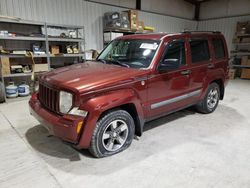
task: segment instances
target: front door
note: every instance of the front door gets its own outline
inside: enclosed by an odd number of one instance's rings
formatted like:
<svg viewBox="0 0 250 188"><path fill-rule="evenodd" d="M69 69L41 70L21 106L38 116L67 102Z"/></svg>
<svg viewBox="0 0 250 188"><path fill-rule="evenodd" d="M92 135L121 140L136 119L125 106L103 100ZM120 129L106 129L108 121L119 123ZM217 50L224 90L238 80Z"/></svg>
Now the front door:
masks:
<svg viewBox="0 0 250 188"><path fill-rule="evenodd" d="M163 72L156 71L154 74L149 77L148 94L148 102L147 106L148 114L148 118L152 119L178 109L192 103L191 96L196 94L191 92L190 91L190 70L189 63L187 63L187 52L186 50L187 44L184 39L178 39L170 42L166 43L165 47L165 51L161 60L159 64L167 59L178 59L180 67L174 70Z"/></svg>

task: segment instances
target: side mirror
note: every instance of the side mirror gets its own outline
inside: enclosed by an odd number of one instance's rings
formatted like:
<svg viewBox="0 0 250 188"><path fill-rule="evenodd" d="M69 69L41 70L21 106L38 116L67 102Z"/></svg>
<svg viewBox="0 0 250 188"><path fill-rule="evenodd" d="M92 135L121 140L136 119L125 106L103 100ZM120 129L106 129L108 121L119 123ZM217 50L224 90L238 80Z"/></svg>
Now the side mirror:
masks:
<svg viewBox="0 0 250 188"><path fill-rule="evenodd" d="M180 65L179 59L164 59L161 63L159 67L158 66L158 70L161 72L164 72L178 69Z"/></svg>

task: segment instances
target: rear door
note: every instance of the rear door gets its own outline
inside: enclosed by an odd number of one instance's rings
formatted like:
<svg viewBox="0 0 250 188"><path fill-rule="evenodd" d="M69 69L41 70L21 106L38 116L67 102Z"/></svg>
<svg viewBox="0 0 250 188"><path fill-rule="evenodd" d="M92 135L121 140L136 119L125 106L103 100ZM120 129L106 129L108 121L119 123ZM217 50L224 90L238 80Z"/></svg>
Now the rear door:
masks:
<svg viewBox="0 0 250 188"><path fill-rule="evenodd" d="M226 77L227 79L228 75L229 66L228 61L228 57L226 44L222 36L220 35L216 35L211 38L212 47L213 51L214 71L214 74L218 74L221 75L221 73L217 73L215 72L221 71L225 78ZM210 75L213 76L217 76L215 75Z"/></svg>
<svg viewBox="0 0 250 188"><path fill-rule="evenodd" d="M192 91L197 93L198 94L194 96L194 100L198 100L206 83L206 80L209 70L214 68L214 64L212 62L212 58L210 54L211 45L208 37L193 37L189 39L189 41L188 50L190 55L189 58L191 64L190 71L191 69L190 78L190 88Z"/></svg>

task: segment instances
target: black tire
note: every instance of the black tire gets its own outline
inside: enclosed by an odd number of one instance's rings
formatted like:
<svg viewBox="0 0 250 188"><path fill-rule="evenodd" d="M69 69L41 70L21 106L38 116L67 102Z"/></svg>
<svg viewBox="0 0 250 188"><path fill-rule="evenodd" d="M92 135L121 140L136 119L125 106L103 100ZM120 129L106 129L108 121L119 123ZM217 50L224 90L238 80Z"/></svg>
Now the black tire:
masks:
<svg viewBox="0 0 250 188"><path fill-rule="evenodd" d="M216 83L211 83L208 88L207 92L203 100L199 102L196 106L197 111L201 113L208 114L213 112L217 108L220 98L220 88L218 84ZM211 95L210 95L212 91L216 91L217 93L216 99L213 99L213 104L209 105L210 103L209 104L208 100L211 99Z"/></svg>
<svg viewBox="0 0 250 188"><path fill-rule="evenodd" d="M92 155L98 158L100 158L110 156L125 150L126 149L130 146L134 137L135 131L135 126L134 121L130 114L126 111L122 110L117 110L109 112L97 121L96 127L92 136L91 144L89 150ZM126 126L128 128L127 129L118 133L118 127L123 127L123 130ZM123 138L123 143L122 145L120 141L118 142L119 139L115 137ZM113 128L112 124L117 124L117 130ZM104 139L106 135L110 135L109 137ZM116 146L116 150L112 151L115 147ZM108 146L112 145L113 147L111 148Z"/></svg>

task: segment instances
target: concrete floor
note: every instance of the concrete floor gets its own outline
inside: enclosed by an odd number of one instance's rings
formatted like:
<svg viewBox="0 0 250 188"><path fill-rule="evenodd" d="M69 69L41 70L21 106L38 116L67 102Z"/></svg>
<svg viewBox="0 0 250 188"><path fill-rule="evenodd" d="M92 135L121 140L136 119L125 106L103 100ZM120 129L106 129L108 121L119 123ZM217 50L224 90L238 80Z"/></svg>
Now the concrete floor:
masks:
<svg viewBox="0 0 250 188"><path fill-rule="evenodd" d="M250 81L244 80L232 80L226 90L225 100L221 102L215 113L208 115L203 115L188 109L157 120L147 124L145 134L138 140L134 140L130 148L119 154L111 157L100 159L92 158L87 151L78 152L55 137L48 137L48 132L29 114L27 100L14 102L0 105L0 187L19 187L59 187L90 188L94 187L111 188L126 188L130 187L145 188L188 187L192 188L213 187L223 188L227 187L244 188L250 188Z"/></svg>

